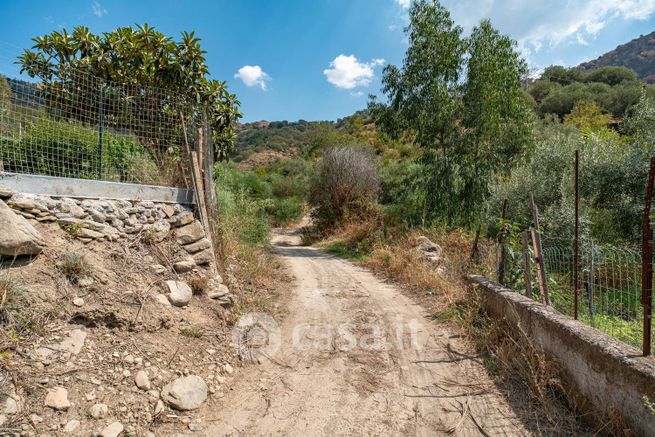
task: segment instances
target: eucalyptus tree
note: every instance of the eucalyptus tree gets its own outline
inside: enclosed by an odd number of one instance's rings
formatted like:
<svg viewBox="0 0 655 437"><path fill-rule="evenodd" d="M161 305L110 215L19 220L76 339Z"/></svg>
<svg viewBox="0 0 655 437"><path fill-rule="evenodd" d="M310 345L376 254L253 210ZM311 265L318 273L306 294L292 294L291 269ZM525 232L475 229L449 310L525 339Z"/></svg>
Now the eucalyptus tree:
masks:
<svg viewBox="0 0 655 437"><path fill-rule="evenodd" d="M225 82L209 78L209 72L199 38L192 32L183 32L179 41L164 35L149 25L143 25L121 27L98 36L83 26L75 27L71 34L66 29L35 37L33 49L26 49L18 59L22 72L26 72L32 77L38 77L48 86L54 87L72 77L82 78L86 75L120 84L132 85L138 88L157 87L177 94L189 96L189 101L204 104L208 111L208 120L219 156L225 157L235 141L234 124L241 116L238 109L240 104L235 95L229 92Z"/></svg>
<svg viewBox="0 0 655 437"><path fill-rule="evenodd" d="M426 218L430 219L443 212L450 216L456 169L450 156L455 148L459 136L458 127L462 104L458 91L466 47L462 35L463 29L455 24L448 11L439 3L426 0L418 0L412 3L409 12L410 21L405 31L409 44L402 67L388 65L383 71L382 90L388 100L387 104L371 101L369 108L382 129L395 137L402 135L414 141L424 149L423 163L428 171L423 173L419 184L423 186Z"/></svg>
<svg viewBox="0 0 655 437"><path fill-rule="evenodd" d="M516 49L516 43L493 28L488 20L482 21L467 39L462 36L462 28L456 25L445 8L437 0L418 0L413 3L409 12L410 23L405 30L409 44L402 67L387 66L384 71L382 91L387 97L387 103L370 102L369 107L382 130L395 137L403 136L421 146L424 152L421 161L423 170L414 181L414 189L422 193L425 219L470 225L476 221L489 195L488 185L493 178L508 172L531 143L532 121L527 96L522 90L521 81L528 72Z"/></svg>
<svg viewBox="0 0 655 437"><path fill-rule="evenodd" d="M527 65L517 52L516 44L513 40L494 29L489 20L484 20L473 29L468 41L467 79L462 86L463 113L461 123L464 129L459 150L462 167L466 173L462 180L461 215L472 220L489 194L489 184L495 176L503 175L508 176L510 171L517 163L533 140L533 115L522 86L522 80L528 73Z"/></svg>

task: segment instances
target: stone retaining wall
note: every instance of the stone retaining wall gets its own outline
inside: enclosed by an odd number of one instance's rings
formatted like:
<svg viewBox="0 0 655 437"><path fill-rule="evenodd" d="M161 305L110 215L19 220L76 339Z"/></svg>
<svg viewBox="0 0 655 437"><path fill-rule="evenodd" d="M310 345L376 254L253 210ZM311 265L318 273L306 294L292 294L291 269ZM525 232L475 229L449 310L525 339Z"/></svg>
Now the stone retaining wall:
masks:
<svg viewBox="0 0 655 437"><path fill-rule="evenodd" d="M41 222L57 222L61 227L84 243L107 240L114 241L132 234L142 233L145 237L157 242L162 240L171 234L190 256L184 263L180 263L179 268L186 271L197 265L208 265L214 260L210 242L206 237L201 223L195 220L192 210L183 205L142 201L60 198L32 194L14 193L7 189L0 187L0 199L16 212L24 217Z"/></svg>
<svg viewBox="0 0 655 437"><path fill-rule="evenodd" d="M565 384L575 393L581 396L592 406L592 413L600 424L608 417L614 417L618 414L638 436L655 436L655 414L651 407L655 400L655 357L642 357L639 350L584 324L502 286L481 276L470 275L466 278L481 291L486 312L508 322L510 326L520 327L538 349L561 364L567 378Z"/></svg>

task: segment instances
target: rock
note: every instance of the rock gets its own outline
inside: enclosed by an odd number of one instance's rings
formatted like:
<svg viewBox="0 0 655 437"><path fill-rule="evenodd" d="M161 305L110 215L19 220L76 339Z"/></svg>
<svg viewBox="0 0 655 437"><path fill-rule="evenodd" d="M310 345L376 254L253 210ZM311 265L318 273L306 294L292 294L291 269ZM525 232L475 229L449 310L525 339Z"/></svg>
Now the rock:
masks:
<svg viewBox="0 0 655 437"><path fill-rule="evenodd" d="M144 231L147 232L152 241L159 242L163 241L169 233L171 226L169 222L162 220L153 223L149 225L144 226Z"/></svg>
<svg viewBox="0 0 655 437"><path fill-rule="evenodd" d="M79 207L76 202L72 199L68 198L61 198L58 204L57 209L62 212L71 214L74 217L79 219L83 218L87 215L83 208Z"/></svg>
<svg viewBox="0 0 655 437"><path fill-rule="evenodd" d="M228 363L225 363L223 366L223 368L224 372L228 374L232 374L234 371L233 367Z"/></svg>
<svg viewBox="0 0 655 437"><path fill-rule="evenodd" d="M68 392L65 388L61 387L56 387L56 388L49 390L46 396L45 401L45 406L52 408L56 410L66 410L72 405L68 399Z"/></svg>
<svg viewBox="0 0 655 437"><path fill-rule="evenodd" d="M146 391L151 389L151 384L148 375L144 370L141 370L136 373L135 378L135 383L138 388Z"/></svg>
<svg viewBox="0 0 655 437"><path fill-rule="evenodd" d="M36 204L34 196L22 194L23 193L17 193L11 197L6 204L15 209L31 210L36 208Z"/></svg>
<svg viewBox="0 0 655 437"><path fill-rule="evenodd" d="M421 236L416 239L417 248L422 251L427 252L436 252L440 257L442 249L438 244L434 243L424 236Z"/></svg>
<svg viewBox="0 0 655 437"><path fill-rule="evenodd" d="M1 199L0 202L0 229L3 229L0 233L0 255L12 256L27 255L36 255L42 252L44 245L43 239L38 231L23 217L14 213Z"/></svg>
<svg viewBox="0 0 655 437"><path fill-rule="evenodd" d="M228 295L229 291L228 287L223 284L217 284L215 288L209 292L208 293L208 297L212 299L218 299Z"/></svg>
<svg viewBox="0 0 655 437"><path fill-rule="evenodd" d="M190 257L181 260L174 263L173 266L174 270L178 273L184 273L188 272L192 270L196 267L196 263L194 259Z"/></svg>
<svg viewBox="0 0 655 437"><path fill-rule="evenodd" d="M199 240L205 236L203 227L201 223L197 221L192 223L176 229L175 234L178 244L185 245L193 243Z"/></svg>
<svg viewBox="0 0 655 437"><path fill-rule="evenodd" d="M68 336L59 344L51 347L53 349L62 352L66 352L75 355L79 354L84 345L87 333L80 329L76 329L69 332Z"/></svg>
<svg viewBox="0 0 655 437"><path fill-rule="evenodd" d="M19 410L18 404L15 398L11 396L8 396L5 400L1 410L0 411L1 412L6 415L11 415L16 414L20 411Z"/></svg>
<svg viewBox="0 0 655 437"><path fill-rule="evenodd" d="M0 185L0 197L10 197L14 194L12 189L4 185Z"/></svg>
<svg viewBox="0 0 655 437"><path fill-rule="evenodd" d="M155 296L155 300L161 304L165 306L170 307L172 306L171 303L166 295L162 294L159 294Z"/></svg>
<svg viewBox="0 0 655 437"><path fill-rule="evenodd" d="M194 253L207 249L211 247L211 245L210 241L206 238L203 238L193 243L189 244L188 244L182 247L189 253Z"/></svg>
<svg viewBox="0 0 655 437"><path fill-rule="evenodd" d="M84 303L85 303L83 299L78 297L79 298L75 298L72 302L76 307L80 307L84 305Z"/></svg>
<svg viewBox="0 0 655 437"><path fill-rule="evenodd" d="M180 213L179 215L175 216L170 219L171 226L176 227L178 227L186 225L191 223L194 221L194 217L193 213L187 211L187 212Z"/></svg>
<svg viewBox="0 0 655 437"><path fill-rule="evenodd" d="M88 410L88 415L93 418L96 419L100 419L106 417L108 413L108 406L105 404L98 403L100 404L95 404L91 406Z"/></svg>
<svg viewBox="0 0 655 437"><path fill-rule="evenodd" d="M204 265L212 263L214 261L214 257L213 253L211 249L207 249L193 255L193 259L197 265Z"/></svg>
<svg viewBox="0 0 655 437"><path fill-rule="evenodd" d="M174 409L182 411L194 410L201 406L207 397L208 388L203 379L195 375L191 375L178 378L170 383L164 386L161 395L163 400Z"/></svg>
<svg viewBox="0 0 655 437"><path fill-rule="evenodd" d="M166 272L167 270L168 269L164 266L159 264L154 264L149 267L152 272L156 274L162 274Z"/></svg>
<svg viewBox="0 0 655 437"><path fill-rule="evenodd" d="M104 237L105 235L103 233L87 228L81 228L76 230L75 235L76 236L80 238L84 238L99 239Z"/></svg>
<svg viewBox="0 0 655 437"><path fill-rule="evenodd" d="M175 210L173 206L169 205L164 205L162 208L163 213L164 213L167 218L171 218L175 213ZM0 186L0 195L2 195L2 190Z"/></svg>
<svg viewBox="0 0 655 437"><path fill-rule="evenodd" d="M165 406L163 401L159 400L158 400L155 406L154 410L154 414L156 415L161 414L164 410Z"/></svg>
<svg viewBox="0 0 655 437"><path fill-rule="evenodd" d="M36 423L40 423L43 422L43 418L42 417L38 415L33 413L34 414L30 414L30 416L29 416L32 422Z"/></svg>
<svg viewBox="0 0 655 437"><path fill-rule="evenodd" d="M100 223L104 223L106 220L106 215L99 211L95 209L89 209L88 212L92 219L97 222Z"/></svg>
<svg viewBox="0 0 655 437"><path fill-rule="evenodd" d="M180 307L188 305L192 297L192 291L189 285L184 282L180 281L174 281L170 280L165 282L165 285L169 292L168 297L170 303L176 306Z"/></svg>
<svg viewBox="0 0 655 437"><path fill-rule="evenodd" d="M124 429L123 425L119 422L113 422L105 428L103 430L100 434L100 437L117 437L122 433Z"/></svg>
<svg viewBox="0 0 655 437"><path fill-rule="evenodd" d="M80 287L88 287L92 285L94 281L93 278L89 277L83 277L78 280L77 283Z"/></svg>
<svg viewBox="0 0 655 437"><path fill-rule="evenodd" d="M6 415L2 414L0 414L0 426L4 425L8 420L8 417Z"/></svg>
<svg viewBox="0 0 655 437"><path fill-rule="evenodd" d="M72 433L76 431L80 426L80 421L76 420L71 420L64 426L63 431L65 433Z"/></svg>

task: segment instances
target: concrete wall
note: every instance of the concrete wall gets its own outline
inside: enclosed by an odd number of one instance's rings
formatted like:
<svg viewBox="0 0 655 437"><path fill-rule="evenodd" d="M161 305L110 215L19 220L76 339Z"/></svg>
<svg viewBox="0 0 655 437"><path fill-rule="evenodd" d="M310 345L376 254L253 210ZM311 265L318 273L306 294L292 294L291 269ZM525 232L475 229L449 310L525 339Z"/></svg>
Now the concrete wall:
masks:
<svg viewBox="0 0 655 437"><path fill-rule="evenodd" d="M642 356L639 350L559 313L554 310L506 288L481 276L471 275L466 278L481 291L485 308L490 315L506 319L510 325L520 325L538 349L561 364L566 374L570 388L589 402L599 417L619 414L637 435L655 436L655 417L644 401L645 395L651 402L655 402L655 358Z"/></svg>

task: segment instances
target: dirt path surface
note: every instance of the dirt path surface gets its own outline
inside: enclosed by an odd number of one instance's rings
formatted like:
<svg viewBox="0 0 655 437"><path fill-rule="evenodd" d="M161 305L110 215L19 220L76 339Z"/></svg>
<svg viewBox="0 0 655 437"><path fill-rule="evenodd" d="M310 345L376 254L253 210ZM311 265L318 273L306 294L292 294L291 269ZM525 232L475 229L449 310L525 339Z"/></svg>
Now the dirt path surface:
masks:
<svg viewBox="0 0 655 437"><path fill-rule="evenodd" d="M206 430L208 435L296 435L300 436L345 435L486 435L493 436L529 434L475 357L468 355L465 342L448 327L427 320L425 312L395 287L381 281L368 271L314 248L297 246L300 238L292 233L279 233L272 238L276 251L289 266L296 279L289 304L289 314L280 327L280 347L270 360L244 368L235 379L230 391L219 401L206 406L206 417L213 416Z"/></svg>

